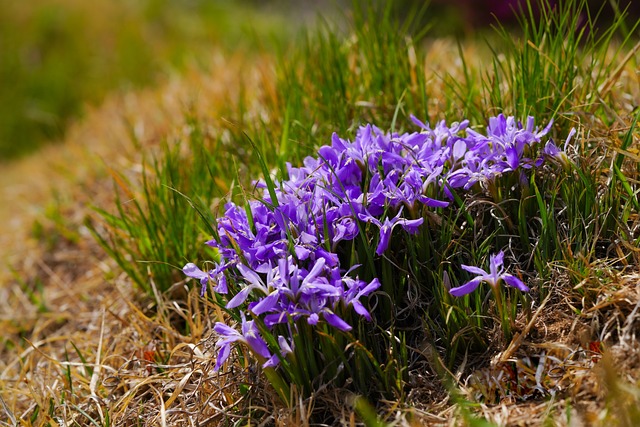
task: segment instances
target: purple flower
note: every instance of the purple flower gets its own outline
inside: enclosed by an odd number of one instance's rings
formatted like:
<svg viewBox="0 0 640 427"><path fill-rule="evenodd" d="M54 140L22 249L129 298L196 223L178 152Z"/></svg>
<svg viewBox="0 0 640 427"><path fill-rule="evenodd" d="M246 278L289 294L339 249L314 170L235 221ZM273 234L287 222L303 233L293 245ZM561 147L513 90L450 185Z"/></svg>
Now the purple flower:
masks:
<svg viewBox="0 0 640 427"><path fill-rule="evenodd" d="M564 167L570 167L571 162L566 152L569 143L572 138L577 132L575 128L572 128L565 142L562 150L559 149L551 139L546 144L543 150L543 154L553 159L558 162ZM539 162L543 161L539 158Z"/></svg>
<svg viewBox="0 0 640 427"><path fill-rule="evenodd" d="M369 312L364 306L360 300L360 297L367 296L379 288L381 284L377 278L374 279L368 284L362 280L345 277L344 280L347 284L349 288L345 296L345 300L348 305L352 305L355 311L369 321L372 319Z"/></svg>
<svg viewBox="0 0 640 427"><path fill-rule="evenodd" d="M213 280L218 281L214 291L220 294L227 294L228 290L226 278L223 272L227 267L223 264L215 263L215 268L207 272L202 271L194 263L188 263L183 268L183 272L186 276L194 278L199 280L202 286L201 291L201 296L205 296L207 285L209 280Z"/></svg>
<svg viewBox="0 0 640 427"><path fill-rule="evenodd" d="M498 253L490 256L490 271L489 273L482 269L474 266L460 265L465 270L478 276L459 287L450 289L450 294L459 297L471 293L478 287L480 283L485 282L489 284L492 288L497 289L500 281L504 281L508 285L516 288L522 291L529 291L529 288L519 279L511 274L505 273L503 266L504 254L502 250Z"/></svg>
<svg viewBox="0 0 640 427"><path fill-rule="evenodd" d="M214 326L214 331L220 336L216 344L216 348L219 348L219 352L214 369L216 371L218 371L230 355L231 345L237 342L245 344L255 353L265 359L271 359L271 354L266 343L262 338L253 320L247 321L242 313L242 318L241 333L223 323L217 322Z"/></svg>
<svg viewBox="0 0 640 427"><path fill-rule="evenodd" d="M210 280L216 282L215 293L227 294L229 280L235 293L227 298L226 308L242 315L242 324L233 328L217 322L214 329L220 337L217 344L219 351L216 370L228 359L232 343L244 343L264 362L264 367L275 367L290 351L295 325L302 320L313 326L323 322L338 330L349 331L353 327L342 318L352 307L353 313L367 320L372 320L365 299L381 286L377 277L368 283L354 276L355 266L341 265L344 249L363 232L362 221L375 224L379 232L376 253L380 257L390 246L394 228L399 224L407 233L416 234L425 221L419 214L428 208L445 209L451 202L436 200L442 194L452 201L454 189L463 198L465 191L481 191L502 174L519 173L522 178L526 169L540 165L547 158L562 161L567 157L551 140L542 151L544 156L533 162L528 156L541 151L535 147L549 131L551 123L540 131L530 116L524 126L513 117L500 116L489 118L485 135L471 129L467 120L449 125L440 120L433 128L412 116L413 121L421 130L411 133L386 133L371 124L361 127L352 141L333 134L330 145L322 146L314 157L307 157L299 168L287 164L288 179L275 183L275 194L270 194L263 181L254 188L262 190L262 196L242 206L227 202L224 215L217 220L217 238L206 243L217 250L220 258L212 270L202 271L192 262L183 267L184 274L200 281L203 294ZM502 252L490 257L490 273L476 267L461 266L478 277L449 292L457 296L472 292L483 280L495 288L501 281L524 291L529 290L518 278L504 272ZM253 321L260 321L274 336L289 328L289 333L278 337L279 348L272 355ZM244 317L249 312L256 320L246 321ZM402 216L405 207L409 217L419 217L411 220ZM366 232L376 232L376 227L365 227ZM389 218L389 211L398 213Z"/></svg>
<svg viewBox="0 0 640 427"><path fill-rule="evenodd" d="M379 242L375 253L380 256L385 252L388 247L391 235L394 227L399 224L408 232L412 234L417 233L419 226L423 224L424 219L422 218L411 220L406 219L401 217L402 211L401 207L398 214L390 220L387 216L382 224L376 217L369 214L362 214L358 215L359 219L366 222L370 222L376 225L380 230Z"/></svg>

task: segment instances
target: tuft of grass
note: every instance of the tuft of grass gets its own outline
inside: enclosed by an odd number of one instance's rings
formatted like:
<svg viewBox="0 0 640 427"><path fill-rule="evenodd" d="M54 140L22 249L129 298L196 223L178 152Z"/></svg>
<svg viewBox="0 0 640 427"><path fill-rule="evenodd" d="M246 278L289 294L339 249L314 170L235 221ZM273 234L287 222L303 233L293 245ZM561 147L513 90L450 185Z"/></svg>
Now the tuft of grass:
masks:
<svg viewBox="0 0 640 427"><path fill-rule="evenodd" d="M125 176L113 171L117 194L116 198L117 214L96 207L96 211L104 221L95 221L88 217L85 223L99 243L127 274L138 287L153 297L152 280L160 292L164 292L182 280L181 265L176 265L200 252L198 259L214 256L212 252L206 253L203 236L212 234L212 207L230 192L234 177L228 165L233 163L233 151L230 146L229 133L218 136L210 135L199 121L189 120L189 140L185 143L178 141L174 144L164 143L160 156L147 160L141 174L140 190ZM210 153L223 154L214 157Z"/></svg>
<svg viewBox="0 0 640 427"><path fill-rule="evenodd" d="M502 234L518 234L522 251L532 246L534 252L527 262L528 270L532 265L543 281L549 278L549 264L558 261L578 270L603 254L603 248L618 237L621 231L629 228L629 219L638 208L637 203L638 188L634 186L637 162L631 162L626 174L618 173L616 167L625 159L625 154L614 154L631 142L637 118L633 116L623 121L628 131L618 143L618 135L610 135L614 141L596 137L587 125L594 122L612 123L613 118L609 107L614 101L609 90L638 47L632 35L640 23L636 22L628 32L625 13L619 13L609 25L600 28L599 11L594 12L584 0L556 3L546 1L536 4L529 1L519 17L520 33L515 33L496 22L496 37L487 38L493 58L485 68L469 69L462 56L463 78L449 77L445 80L449 90L464 105L468 117L483 120L488 111L496 110L524 118L528 115L544 120L555 119L554 130L566 135L571 127L579 126L578 138L567 147L572 159L564 164L564 173L555 173L547 168L530 182L528 191L504 195L498 202L518 226L503 228ZM623 251L618 254L625 260L631 259L633 251ZM627 233L626 241L630 244L636 237ZM628 218L622 225L618 218Z"/></svg>
<svg viewBox="0 0 640 427"><path fill-rule="evenodd" d="M269 115L279 126L271 127L267 136L276 141L283 134L281 130L286 129L290 148L300 147L286 152L287 161L297 164L317 146L328 143L333 132L343 135L354 132L359 125L366 123L397 123L397 131L401 131L410 114L428 118L427 93L425 89L424 56L419 44L428 31L428 25L421 27L422 17L426 15L426 4L412 3L404 20L398 19L392 1L382 5L369 1L354 1L347 17L348 29L342 30L324 20L318 27L303 34L293 49L287 47L281 52L277 75L277 95L266 107Z"/></svg>

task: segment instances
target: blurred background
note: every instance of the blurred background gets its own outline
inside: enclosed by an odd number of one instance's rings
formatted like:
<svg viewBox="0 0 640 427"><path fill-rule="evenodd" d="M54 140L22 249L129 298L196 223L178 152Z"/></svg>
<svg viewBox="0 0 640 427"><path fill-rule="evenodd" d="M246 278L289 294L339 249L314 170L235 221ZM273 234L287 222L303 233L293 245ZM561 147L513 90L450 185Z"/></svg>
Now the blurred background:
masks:
<svg viewBox="0 0 640 427"><path fill-rule="evenodd" d="M0 0L0 161L10 159L32 151L47 141L60 139L70 121L80 116L85 105L98 102L110 91L124 91L155 83L169 74L179 72L187 64L206 65L214 47L225 49L256 49L261 45L280 41L294 34L308 20L313 20L318 9L324 7L324 2L299 2L293 10L278 2L223 0Z"/></svg>
<svg viewBox="0 0 640 427"><path fill-rule="evenodd" d="M345 0L308 0L302 1L262 0L0 0L0 163L33 151L47 142L61 139L70 121L80 117L85 106L97 103L110 91L124 91L153 84L170 74L180 72L187 64L205 67L214 46L228 51L242 49L249 53L261 49L270 49L299 33L302 27L313 22L319 13L340 19L342 12L353 3ZM494 23L496 18L506 25L515 23L514 9L524 2L516 0L432 0L424 19L431 25L432 34L462 37L477 36L477 31ZM595 14L604 3L602 18L607 19L629 6L632 21L640 15L640 1L621 0L617 2L592 1ZM421 0L401 0L394 3L400 16Z"/></svg>

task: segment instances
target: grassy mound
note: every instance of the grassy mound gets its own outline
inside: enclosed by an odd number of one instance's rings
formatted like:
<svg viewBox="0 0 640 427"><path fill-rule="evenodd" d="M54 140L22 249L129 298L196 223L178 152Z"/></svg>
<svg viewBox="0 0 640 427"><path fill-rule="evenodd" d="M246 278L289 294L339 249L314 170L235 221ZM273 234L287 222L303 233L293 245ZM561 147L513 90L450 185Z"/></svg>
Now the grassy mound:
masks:
<svg viewBox="0 0 640 427"><path fill-rule="evenodd" d="M398 21L391 10L357 4L347 31L321 26L285 49L278 58L219 54L210 71L188 70L159 89L113 97L70 131L66 145L15 164L4 177L6 199L15 201L3 207L3 246L11 268L2 278L0 327L3 331L0 359L1 410L10 425L200 425L418 424L635 424L639 418L640 347L636 335L640 300L638 111L638 42L619 19L599 30L580 1L522 18L520 33L501 30L486 35L489 43L428 38L418 9L410 20ZM306 389L293 387L286 396L250 345L236 345L226 365L215 367L220 348L213 324L224 321L233 327L241 318L217 292L200 296L200 283L186 281L181 269L185 263L219 259L219 254L203 243L216 235L216 218L223 218L225 201L244 202L272 196L288 175L287 162L297 166L331 140L332 133L354 140L359 126L369 122L397 133L412 131L411 113L426 122L467 118L474 131L486 134L486 117L502 113L543 123L555 119L549 135L563 151L523 181L506 175L491 184L452 198L452 211L420 211L429 228L418 238L394 230L393 253L377 259L378 233L370 220L363 243L338 254L366 264L368 246L373 267L357 271L379 274L383 284L401 284L412 291L422 282L444 290L473 278L455 266L459 260L487 269L490 254L508 246L509 268L531 287L531 294L481 292L456 300L439 290L414 306L425 312L391 322L370 351L383 378L392 380L391 391L367 390L361 378L343 378L339 385L326 376ZM324 342L321 351L309 344L310 360L344 337L325 327L316 338ZM362 302L377 316L388 290ZM308 361L281 357L297 379ZM17 175L28 175L37 186L25 190L15 183ZM400 296L398 306L384 309L396 320L409 299ZM250 181L262 177L266 181L267 197ZM345 348L366 347L365 335ZM573 127L578 133L564 148L562 144ZM51 186L56 196L42 204ZM374 373L370 387L379 386Z"/></svg>

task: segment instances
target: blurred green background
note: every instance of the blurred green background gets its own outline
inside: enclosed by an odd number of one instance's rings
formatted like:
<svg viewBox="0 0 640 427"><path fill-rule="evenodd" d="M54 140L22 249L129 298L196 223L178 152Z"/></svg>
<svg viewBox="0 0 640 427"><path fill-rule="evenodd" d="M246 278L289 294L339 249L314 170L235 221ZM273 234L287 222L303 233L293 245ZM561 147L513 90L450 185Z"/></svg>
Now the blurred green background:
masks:
<svg viewBox="0 0 640 427"><path fill-rule="evenodd" d="M281 5L271 2L267 5L247 1L177 0L0 0L0 162L31 152L47 141L61 139L69 122L80 115L87 103L98 103L108 91L125 90L151 84L172 72L178 72L189 62L205 63L215 47L226 49L252 49L263 43L262 36L283 38L295 32L301 20L288 19ZM299 13L315 14L308 3L306 9Z"/></svg>

